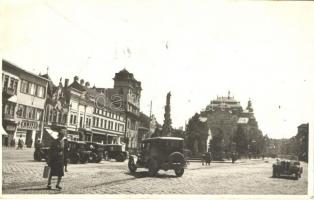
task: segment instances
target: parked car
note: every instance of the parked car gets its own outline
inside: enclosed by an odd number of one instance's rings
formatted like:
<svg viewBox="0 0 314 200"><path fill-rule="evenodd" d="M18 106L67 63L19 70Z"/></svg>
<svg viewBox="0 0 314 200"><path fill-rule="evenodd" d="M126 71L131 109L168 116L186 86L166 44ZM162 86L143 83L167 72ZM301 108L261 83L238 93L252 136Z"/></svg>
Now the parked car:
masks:
<svg viewBox="0 0 314 200"><path fill-rule="evenodd" d="M87 145L86 142L80 141L68 141L69 149L69 159L71 163L75 164L79 163L79 162L83 164L84 163L88 162L90 155L91 157L92 151L87 149Z"/></svg>
<svg viewBox="0 0 314 200"><path fill-rule="evenodd" d="M279 155L279 158L277 158L275 163L273 165L273 177L282 177L280 176L285 175L292 176L292 174L297 181L300 178L303 171L303 169L300 165L300 163L297 156L289 155Z"/></svg>
<svg viewBox="0 0 314 200"><path fill-rule="evenodd" d="M42 161L40 160L44 159L46 160L48 155L49 147L43 147L40 145L39 145L35 147L35 150L33 156L35 161Z"/></svg>
<svg viewBox="0 0 314 200"><path fill-rule="evenodd" d="M144 140L140 143L140 149L138 155L130 155L128 165L129 170L133 173L139 168L148 168L149 176L155 176L160 169L167 171L168 170L174 170L175 174L179 177L184 174L184 169L186 166L186 162L184 156L184 141L182 138L174 137L154 137L156 138L151 138Z"/></svg>
<svg viewBox="0 0 314 200"><path fill-rule="evenodd" d="M102 158L103 160L104 149L102 144L94 142L86 142L86 146L88 151L91 151L91 153L90 153L88 162L92 162L97 163L101 162Z"/></svg>
<svg viewBox="0 0 314 200"><path fill-rule="evenodd" d="M129 154L126 150L125 152L124 146L121 144L103 144L102 146L104 149L104 156L103 156L106 160L110 159L114 159L119 162L123 162L128 158Z"/></svg>

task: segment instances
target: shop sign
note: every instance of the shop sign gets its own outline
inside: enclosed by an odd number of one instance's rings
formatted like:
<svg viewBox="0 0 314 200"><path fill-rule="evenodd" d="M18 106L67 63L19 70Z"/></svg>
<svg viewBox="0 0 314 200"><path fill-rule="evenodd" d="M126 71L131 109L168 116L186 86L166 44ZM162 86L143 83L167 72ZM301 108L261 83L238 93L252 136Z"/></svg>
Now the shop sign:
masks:
<svg viewBox="0 0 314 200"><path fill-rule="evenodd" d="M30 130L34 130L38 129L39 125L38 126L38 122L23 120L19 122L18 123L18 128Z"/></svg>

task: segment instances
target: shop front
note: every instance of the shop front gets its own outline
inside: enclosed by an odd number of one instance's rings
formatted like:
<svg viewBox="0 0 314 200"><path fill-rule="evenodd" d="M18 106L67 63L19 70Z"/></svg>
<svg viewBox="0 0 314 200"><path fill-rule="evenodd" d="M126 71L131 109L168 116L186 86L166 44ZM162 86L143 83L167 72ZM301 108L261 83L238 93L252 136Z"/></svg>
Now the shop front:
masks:
<svg viewBox="0 0 314 200"><path fill-rule="evenodd" d="M4 121L2 131L2 145L7 147L9 146L14 147L15 145L14 134L16 130L17 124L13 121Z"/></svg>
<svg viewBox="0 0 314 200"><path fill-rule="evenodd" d="M22 139L23 142L25 147L29 148L33 147L35 141L39 134L40 135L41 135L40 126L41 128L40 123L39 121L25 120L19 120L17 124L17 130L15 135L14 138L16 142L16 146L19 139Z"/></svg>

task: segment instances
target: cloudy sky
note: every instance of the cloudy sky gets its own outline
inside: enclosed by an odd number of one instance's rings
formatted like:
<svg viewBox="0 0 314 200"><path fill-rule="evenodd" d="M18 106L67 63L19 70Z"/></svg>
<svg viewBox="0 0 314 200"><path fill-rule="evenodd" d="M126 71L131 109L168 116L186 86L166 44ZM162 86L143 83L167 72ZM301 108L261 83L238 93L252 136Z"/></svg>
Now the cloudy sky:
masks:
<svg viewBox="0 0 314 200"><path fill-rule="evenodd" d="M185 122L195 113L205 108L211 100L219 96L226 96L229 91L245 108L250 97L260 129L271 137L276 138L290 137L296 134L298 125L312 121L314 108L314 80L314 5L310 2L242 2L234 1L214 3L207 1L153 1L91 0L87 1L69 0L24 0L3 0L0 7L1 37L1 50L3 58L35 73L46 73L48 66L50 76L57 83L61 77L72 79L76 75L98 87L112 87L114 74L124 68L133 73L142 84L141 110L148 115L151 99L153 103L152 109L158 120L162 124L167 91L171 91L171 114L174 127L184 126Z"/></svg>

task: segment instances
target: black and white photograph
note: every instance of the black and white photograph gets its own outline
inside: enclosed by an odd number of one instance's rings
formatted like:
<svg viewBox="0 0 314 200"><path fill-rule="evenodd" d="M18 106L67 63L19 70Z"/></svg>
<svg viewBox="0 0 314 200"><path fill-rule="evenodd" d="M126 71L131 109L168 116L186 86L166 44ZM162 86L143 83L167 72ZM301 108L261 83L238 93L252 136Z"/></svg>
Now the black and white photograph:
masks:
<svg viewBox="0 0 314 200"><path fill-rule="evenodd" d="M263 1L141 0L135 1L111 0L1 0L0 5L0 50L2 81L1 94L1 152L1 199L83 198L88 199L180 199L314 199L314 139L313 135L314 101L314 3L310 1Z"/></svg>

